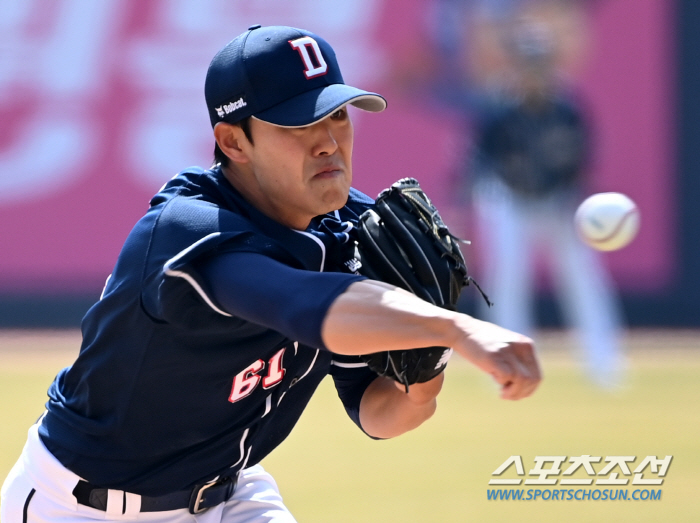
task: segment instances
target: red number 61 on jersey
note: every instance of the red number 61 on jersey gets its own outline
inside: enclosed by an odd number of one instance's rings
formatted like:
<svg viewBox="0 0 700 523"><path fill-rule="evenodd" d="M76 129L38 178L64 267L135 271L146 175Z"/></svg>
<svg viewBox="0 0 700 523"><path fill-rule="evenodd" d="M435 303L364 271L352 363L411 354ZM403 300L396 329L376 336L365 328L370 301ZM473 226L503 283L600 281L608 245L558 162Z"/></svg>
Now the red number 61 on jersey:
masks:
<svg viewBox="0 0 700 523"><path fill-rule="evenodd" d="M285 374L285 370L282 366L282 359L286 348L282 348L270 358L267 366L268 370L266 375L263 377L259 374L265 367L265 362L261 359L259 359L244 369L234 377L232 388L228 401L234 403L250 395L262 379L262 385L263 389L268 389L276 385L281 382Z"/></svg>

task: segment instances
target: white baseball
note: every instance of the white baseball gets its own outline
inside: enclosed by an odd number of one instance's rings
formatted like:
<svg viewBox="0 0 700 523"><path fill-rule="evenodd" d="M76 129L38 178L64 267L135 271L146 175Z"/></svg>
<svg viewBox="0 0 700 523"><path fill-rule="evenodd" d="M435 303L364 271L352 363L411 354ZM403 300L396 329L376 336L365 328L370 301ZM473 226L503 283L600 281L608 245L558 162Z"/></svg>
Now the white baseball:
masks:
<svg viewBox="0 0 700 523"><path fill-rule="evenodd" d="M612 192L594 194L583 201L578 208L575 214L575 225L581 239L587 244L597 250L604 251L613 251L623 248L633 240L639 230L640 216L637 206L629 197L621 193Z"/></svg>

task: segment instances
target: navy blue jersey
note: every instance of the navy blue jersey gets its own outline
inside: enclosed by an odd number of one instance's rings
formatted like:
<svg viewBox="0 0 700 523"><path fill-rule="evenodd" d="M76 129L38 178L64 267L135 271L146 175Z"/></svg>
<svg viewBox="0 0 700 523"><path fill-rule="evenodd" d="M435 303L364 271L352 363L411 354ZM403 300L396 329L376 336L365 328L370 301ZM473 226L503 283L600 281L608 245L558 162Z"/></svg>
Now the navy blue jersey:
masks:
<svg viewBox="0 0 700 523"><path fill-rule="evenodd" d="M523 196L536 198L574 189L580 181L588 159L587 129L580 108L565 99L553 98L534 108L530 108L520 100L507 102L489 111L485 111L477 127L476 150L476 169L478 174L495 174L517 193Z"/></svg>
<svg viewBox="0 0 700 523"><path fill-rule="evenodd" d="M344 208L314 219L306 231L294 231L266 217L243 199L217 168L210 170L191 168L174 177L151 201L150 209L129 234L99 302L89 310L82 323L83 343L76 363L60 372L50 387L46 413L39 430L45 445L66 467L93 484L153 496L188 488L218 476L231 476L241 468L257 463L288 436L321 380L330 373L349 416L358 424L359 401L367 386L376 377L358 357L335 355L324 348L319 329L329 306L350 284L364 278L344 268L352 263L352 241L357 218L373 201L353 188ZM231 277L224 295L212 291L222 270L229 270Z"/></svg>

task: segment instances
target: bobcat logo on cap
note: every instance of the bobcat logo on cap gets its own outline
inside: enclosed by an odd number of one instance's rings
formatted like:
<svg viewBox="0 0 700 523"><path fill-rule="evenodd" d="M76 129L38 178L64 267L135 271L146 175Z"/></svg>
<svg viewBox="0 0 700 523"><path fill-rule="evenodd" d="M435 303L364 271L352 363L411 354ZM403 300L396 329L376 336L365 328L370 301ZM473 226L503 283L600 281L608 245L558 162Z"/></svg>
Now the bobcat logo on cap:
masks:
<svg viewBox="0 0 700 523"><path fill-rule="evenodd" d="M304 64L305 68L304 72L307 79L309 79L323 75L328 72L328 66L324 59L319 46L315 39L309 36L303 37L289 41L291 47L298 51L301 58Z"/></svg>
<svg viewBox="0 0 700 523"><path fill-rule="evenodd" d="M224 118L224 116L244 107L248 105L247 104L243 97L240 97L236 100L228 103L218 107L215 107L216 112L220 118Z"/></svg>

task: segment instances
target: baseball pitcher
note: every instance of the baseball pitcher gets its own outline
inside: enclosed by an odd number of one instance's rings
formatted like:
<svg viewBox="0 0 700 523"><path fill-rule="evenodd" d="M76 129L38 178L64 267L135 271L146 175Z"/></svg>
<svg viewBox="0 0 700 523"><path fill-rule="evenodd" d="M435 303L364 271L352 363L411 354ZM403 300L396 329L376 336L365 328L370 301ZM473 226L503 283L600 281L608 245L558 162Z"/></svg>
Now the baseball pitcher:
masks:
<svg viewBox="0 0 700 523"><path fill-rule="evenodd" d="M347 414L369 438L392 438L415 428L432 416L452 350L495 378L507 400L530 396L540 381L539 367L529 338L454 311L459 292L471 281L458 244L415 179L400 179L375 201L352 187L353 126L346 105L377 113L386 108L384 97L345 84L331 46L319 36L297 28L253 26L218 51L207 72L205 96L216 142L214 165L210 169L187 168L160 189L127 238L99 301L87 312L82 324L83 342L75 363L59 372L49 389L45 414L29 430L27 445L2 487L2 523L116 521L183 522L294 522L272 479L258 463L287 437L322 379L330 374Z"/></svg>

